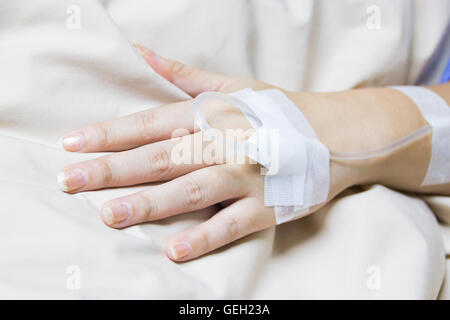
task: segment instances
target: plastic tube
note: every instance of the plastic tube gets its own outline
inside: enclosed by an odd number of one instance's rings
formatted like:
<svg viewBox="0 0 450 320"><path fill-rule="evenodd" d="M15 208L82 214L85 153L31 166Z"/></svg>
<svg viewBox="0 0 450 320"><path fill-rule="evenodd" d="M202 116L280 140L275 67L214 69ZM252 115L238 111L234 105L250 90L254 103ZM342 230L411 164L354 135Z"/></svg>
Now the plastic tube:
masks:
<svg viewBox="0 0 450 320"><path fill-rule="evenodd" d="M357 152L344 152L330 151L330 158L334 160L356 161L374 158L389 154L394 151L406 146L415 141L431 133L432 133L432 127L428 125L421 128L393 142L379 148L367 151Z"/></svg>

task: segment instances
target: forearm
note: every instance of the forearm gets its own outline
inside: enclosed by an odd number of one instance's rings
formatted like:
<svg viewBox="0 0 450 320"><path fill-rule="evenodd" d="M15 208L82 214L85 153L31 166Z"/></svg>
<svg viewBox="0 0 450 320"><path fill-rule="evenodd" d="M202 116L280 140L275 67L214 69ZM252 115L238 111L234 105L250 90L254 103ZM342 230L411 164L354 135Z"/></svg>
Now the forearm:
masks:
<svg viewBox="0 0 450 320"><path fill-rule="evenodd" d="M299 107L315 129L321 141L332 151L351 152L372 150L383 146L427 125L425 120L415 103L402 93L390 88L374 88L372 89L360 89L329 93L287 93L290 97ZM426 174L431 155L433 137L429 134L406 147L379 158L357 161L341 161L331 160L331 171L332 183L339 183L334 189L340 191L346 187L357 184L378 183L406 191L443 194L450 194L450 184L422 187L421 184ZM449 103L450 99L450 84L428 87Z"/></svg>

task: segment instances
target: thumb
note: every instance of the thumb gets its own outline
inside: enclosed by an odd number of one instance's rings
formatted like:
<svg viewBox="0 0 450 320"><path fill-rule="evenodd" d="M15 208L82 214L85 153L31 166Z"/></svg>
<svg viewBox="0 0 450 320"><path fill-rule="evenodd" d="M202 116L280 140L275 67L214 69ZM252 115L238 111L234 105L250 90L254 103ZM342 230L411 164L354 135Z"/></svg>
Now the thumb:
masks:
<svg viewBox="0 0 450 320"><path fill-rule="evenodd" d="M194 97L205 91L225 91L232 83L234 79L230 77L206 71L177 62L157 55L151 50L139 44L134 45L144 59L152 68L156 72L182 90Z"/></svg>

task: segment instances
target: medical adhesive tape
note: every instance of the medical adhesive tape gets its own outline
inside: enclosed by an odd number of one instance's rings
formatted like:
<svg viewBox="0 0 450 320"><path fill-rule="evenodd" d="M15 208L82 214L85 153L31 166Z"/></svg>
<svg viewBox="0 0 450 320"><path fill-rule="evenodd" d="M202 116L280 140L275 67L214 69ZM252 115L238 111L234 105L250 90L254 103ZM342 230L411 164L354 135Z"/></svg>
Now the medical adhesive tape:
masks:
<svg viewBox="0 0 450 320"><path fill-rule="evenodd" d="M417 106L428 123L431 128L432 134L432 152L426 175L422 183L422 186L442 184L450 182L450 109L446 101L434 92L424 87L410 86L393 86L392 88L401 92L410 98Z"/></svg>
<svg viewBox="0 0 450 320"><path fill-rule="evenodd" d="M330 183L329 152L325 145L320 142L310 124L294 103L280 91L276 89L257 91L246 89L228 95L216 92L205 92L194 98L193 107L194 118L197 125L203 132L211 128L201 111L202 104L210 100L218 100L236 106L241 110L256 131L245 143L245 152L247 156L266 168L264 180L264 206L274 206L276 219L279 224L307 214L311 206L325 202L328 196Z"/></svg>

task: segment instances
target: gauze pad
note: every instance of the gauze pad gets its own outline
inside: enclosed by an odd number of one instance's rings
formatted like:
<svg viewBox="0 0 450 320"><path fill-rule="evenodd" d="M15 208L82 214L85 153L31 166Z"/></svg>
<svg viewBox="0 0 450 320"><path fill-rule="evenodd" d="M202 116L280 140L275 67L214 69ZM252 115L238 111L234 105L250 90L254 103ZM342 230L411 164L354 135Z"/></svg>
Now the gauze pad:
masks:
<svg viewBox="0 0 450 320"><path fill-rule="evenodd" d="M432 152L430 161L428 167L427 173L422 184L423 186L441 184L450 182L450 109L445 100L431 90L422 87L410 86L393 86L392 88L402 92L412 100L417 106L425 119L432 128Z"/></svg>
<svg viewBox="0 0 450 320"><path fill-rule="evenodd" d="M239 107L256 131L245 143L245 151L246 155L266 168L264 190L265 194L264 201L265 206L274 206L276 219L278 224L288 221L306 214L311 206L325 202L328 196L330 181L330 159L328 149L320 142L311 126L299 109L287 96L277 89L254 91L249 88L229 95L215 92L202 93L194 99L193 108L195 121L198 127L203 131L211 128L201 112L201 104L209 99L220 100Z"/></svg>

